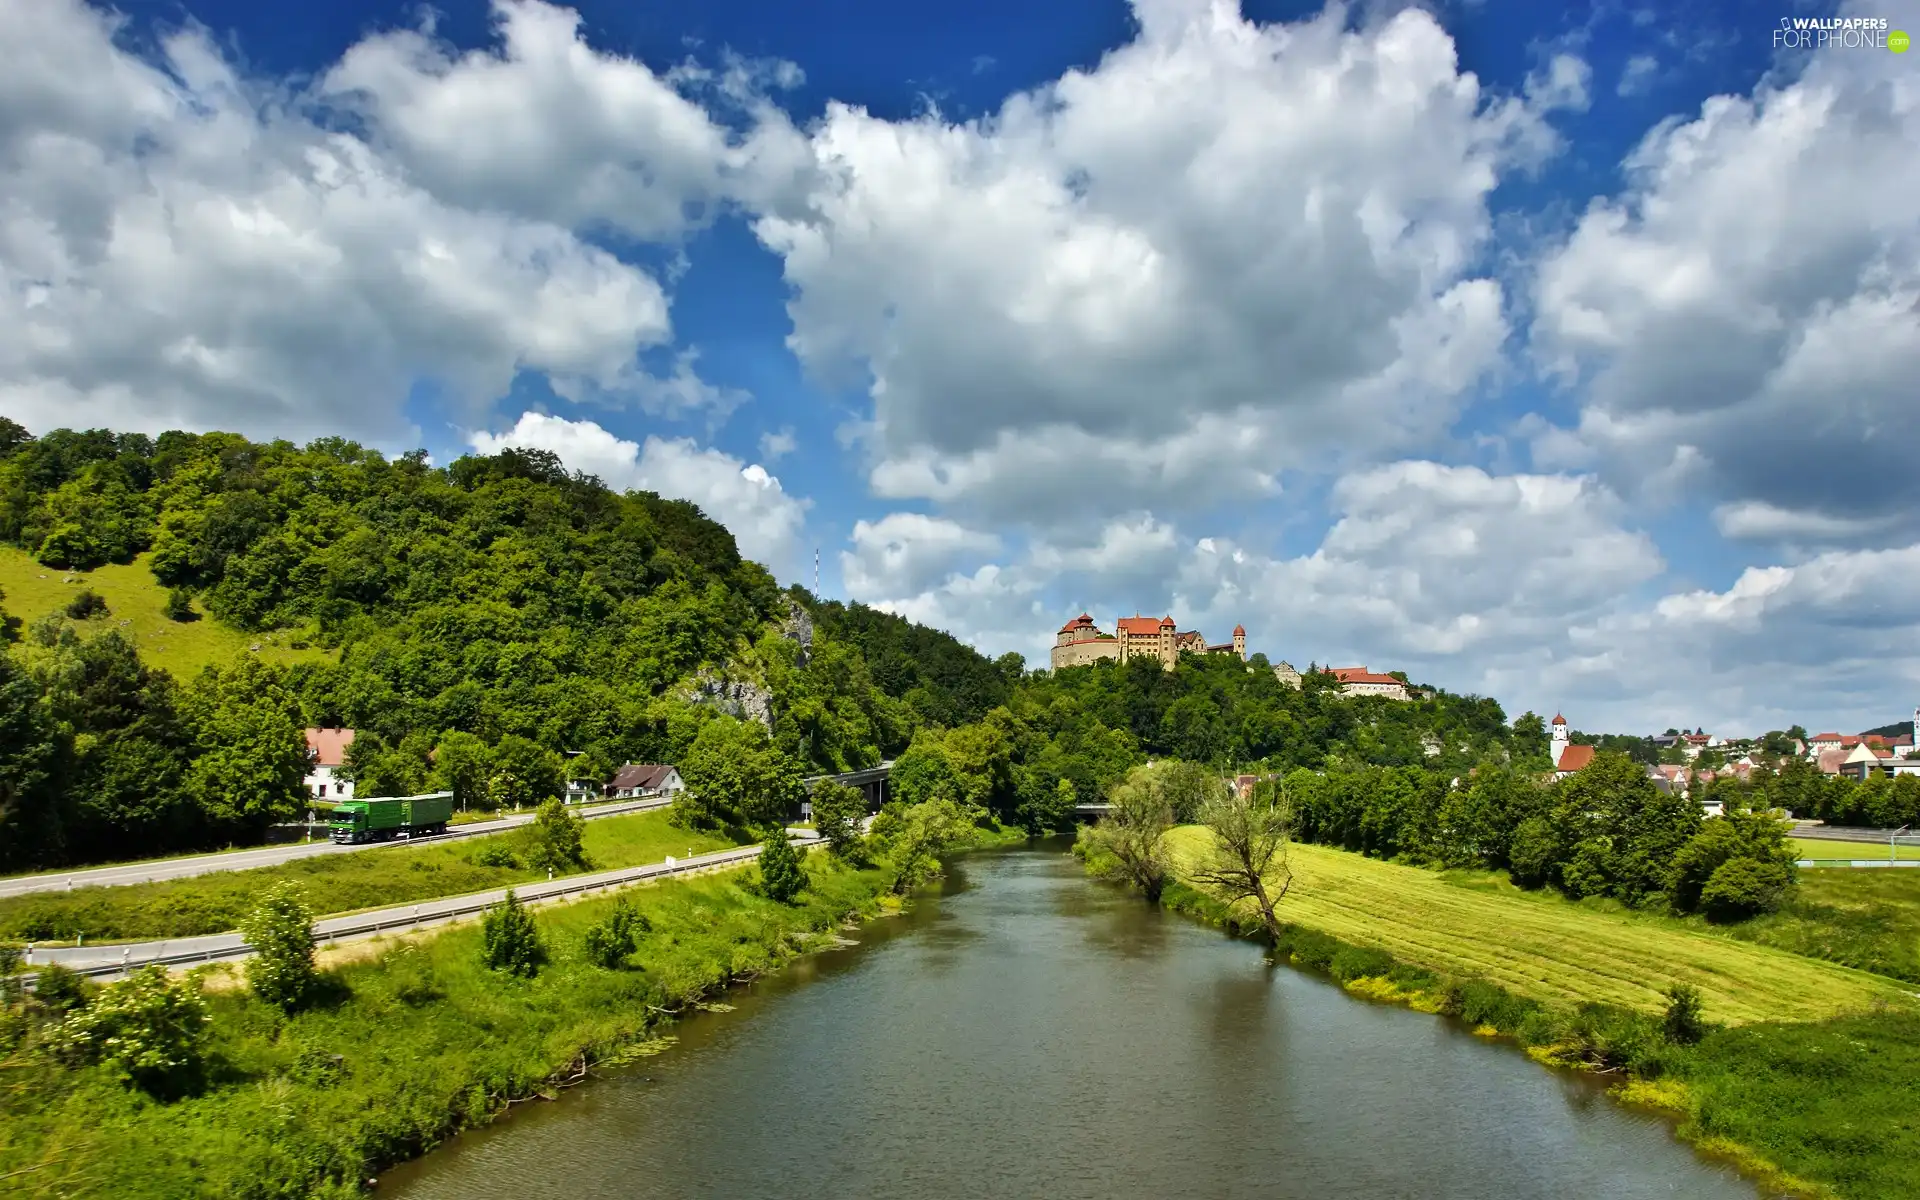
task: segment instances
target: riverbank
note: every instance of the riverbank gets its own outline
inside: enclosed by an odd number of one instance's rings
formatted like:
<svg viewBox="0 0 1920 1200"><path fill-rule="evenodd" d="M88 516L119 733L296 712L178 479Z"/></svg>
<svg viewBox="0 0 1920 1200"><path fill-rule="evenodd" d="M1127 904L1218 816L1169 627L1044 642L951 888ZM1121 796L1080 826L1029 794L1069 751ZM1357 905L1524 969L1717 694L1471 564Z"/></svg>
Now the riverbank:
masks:
<svg viewBox="0 0 1920 1200"><path fill-rule="evenodd" d="M740 872L623 891L651 926L622 970L595 968L582 955L583 934L611 910L615 897L533 909L552 959L533 980L516 979L481 966L481 929L468 925L396 943L373 958L334 968L322 1000L288 1016L239 989L209 991L211 1064L199 1093L164 1104L127 1088L102 1068L63 1069L20 1053L0 1059L0 1181L23 1196L352 1196L381 1168L417 1155L460 1131L488 1123L513 1106L642 1055L657 1044L675 1014L808 952L836 945L841 926L895 909L884 869L853 870L816 853L806 860L810 886L792 905L775 904L744 889Z"/></svg>
<svg viewBox="0 0 1920 1200"><path fill-rule="evenodd" d="M1570 905L1553 914L1551 936L1541 945L1540 911L1520 900L1488 895L1464 909L1431 887L1445 887L1432 873L1361 858L1320 847L1294 847L1296 885L1281 907L1289 922L1273 951L1282 961L1329 976L1362 999L1398 1004L1459 1020L1483 1036L1510 1038L1541 1063L1605 1074L1617 1099L1670 1114L1684 1140L1733 1163L1768 1188L1798 1195L1894 1200L1920 1191L1920 1034L1920 1014L1897 985L1836 967L1718 938L1665 931L1632 954L1636 926ZM1739 973L1719 980L1720 1013L1709 1000L1707 1020L1731 1022L1689 1046L1667 1040L1648 983L1728 969L1722 949L1759 952L1773 968L1815 971L1820 994L1800 999L1773 989L1760 1000L1742 994L1766 979ZM1239 934L1248 917L1182 880L1171 883L1159 898L1161 905ZM1369 877L1378 888L1348 886L1317 896L1313 888L1346 871ZM1175 831L1179 864L1204 844L1202 830ZM1808 1015L1781 1020L1785 1010Z"/></svg>

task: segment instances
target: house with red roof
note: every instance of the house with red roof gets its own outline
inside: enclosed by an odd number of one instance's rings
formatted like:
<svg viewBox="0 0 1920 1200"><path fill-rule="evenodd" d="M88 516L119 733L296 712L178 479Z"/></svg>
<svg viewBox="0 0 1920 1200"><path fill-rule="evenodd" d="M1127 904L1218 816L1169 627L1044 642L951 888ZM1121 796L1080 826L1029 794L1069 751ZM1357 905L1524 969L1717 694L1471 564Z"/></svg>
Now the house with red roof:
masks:
<svg viewBox="0 0 1920 1200"><path fill-rule="evenodd" d="M1412 696L1406 684L1395 675L1371 672L1367 666L1354 667L1326 668L1326 673L1332 674L1339 681L1341 693L1348 696L1374 695L1400 701L1411 700Z"/></svg>
<svg viewBox="0 0 1920 1200"><path fill-rule="evenodd" d="M337 770L344 765L345 756L355 737L355 730L342 728L311 728L305 730L310 768L303 782L309 795L320 800L341 800L353 798L353 783L337 775Z"/></svg>

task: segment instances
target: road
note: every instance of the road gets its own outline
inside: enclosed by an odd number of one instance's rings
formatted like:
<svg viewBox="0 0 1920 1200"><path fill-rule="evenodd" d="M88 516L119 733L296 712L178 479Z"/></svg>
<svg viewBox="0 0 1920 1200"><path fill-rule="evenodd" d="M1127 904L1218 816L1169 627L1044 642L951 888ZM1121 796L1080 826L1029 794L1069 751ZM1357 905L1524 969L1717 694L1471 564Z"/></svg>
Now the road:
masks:
<svg viewBox="0 0 1920 1200"><path fill-rule="evenodd" d="M447 833L430 838L354 845L319 841L188 857L154 860L113 866L0 879L0 898L44 892L64 891L87 886L113 886L176 879L217 872L266 867L320 855L356 852L494 833L524 825L535 819L531 812L492 820L450 827ZM668 807L670 798L650 798L576 809L586 820Z"/></svg>
<svg viewBox="0 0 1920 1200"><path fill-rule="evenodd" d="M116 979L130 970L155 963L180 967L246 958L252 951L237 932L196 937L134 943L106 943L77 947L30 950L26 970L55 961L97 979ZM431 927L474 915L504 898L508 888L322 919L314 924L316 941L323 944L371 937L380 933ZM762 851L760 845L749 845L680 859L519 885L512 889L520 899L530 903L590 893L641 881L752 861ZM795 831L793 841L800 848L820 844L823 840L808 831Z"/></svg>

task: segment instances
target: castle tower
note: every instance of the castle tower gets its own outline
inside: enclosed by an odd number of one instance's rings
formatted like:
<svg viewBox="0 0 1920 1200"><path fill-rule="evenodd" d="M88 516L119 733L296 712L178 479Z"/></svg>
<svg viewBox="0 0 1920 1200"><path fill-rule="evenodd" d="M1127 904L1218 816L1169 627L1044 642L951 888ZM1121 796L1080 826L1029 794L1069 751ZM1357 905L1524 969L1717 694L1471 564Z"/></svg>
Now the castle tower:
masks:
<svg viewBox="0 0 1920 1200"><path fill-rule="evenodd" d="M1163 617L1159 627L1159 655L1164 666L1170 670L1177 662L1177 651L1175 637L1176 627L1171 617L1168 615Z"/></svg>
<svg viewBox="0 0 1920 1200"><path fill-rule="evenodd" d="M1917 706L1914 712L1912 745L1910 749L1912 753L1920 754L1920 706Z"/></svg>
<svg viewBox="0 0 1920 1200"><path fill-rule="evenodd" d="M1246 632L1243 625L1236 624L1232 634L1232 644L1236 655L1242 660L1246 660Z"/></svg>
<svg viewBox="0 0 1920 1200"><path fill-rule="evenodd" d="M1569 727L1563 715L1556 714L1551 723L1550 757L1557 769L1569 745Z"/></svg>

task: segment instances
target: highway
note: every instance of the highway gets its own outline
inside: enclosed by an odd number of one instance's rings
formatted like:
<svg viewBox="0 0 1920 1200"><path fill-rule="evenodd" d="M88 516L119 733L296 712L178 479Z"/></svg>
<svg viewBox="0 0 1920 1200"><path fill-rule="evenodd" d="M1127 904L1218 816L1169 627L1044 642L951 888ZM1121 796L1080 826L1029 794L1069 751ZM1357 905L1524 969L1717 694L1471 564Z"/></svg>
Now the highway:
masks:
<svg viewBox="0 0 1920 1200"><path fill-rule="evenodd" d="M427 838L363 844L337 844L325 840L236 851L0 879L0 898L94 886L111 886L162 881L219 872L272 866L318 855L358 852L495 833L533 822L534 813L525 813L492 820L454 826L445 834ZM573 810L588 819L666 808L672 800L657 797L584 807Z"/></svg>
<svg viewBox="0 0 1920 1200"><path fill-rule="evenodd" d="M57 962L97 979L118 979L130 970L155 963L176 967L246 958L252 951L237 932L136 943L105 943L76 947L31 949L25 969ZM502 900L508 889L500 888L484 892L326 918L314 923L316 942L323 944L371 937L381 933L433 927L471 916ZM589 894L652 878L659 878L748 862L760 855L760 845L750 845L679 859L518 885L511 890L528 903ZM810 831L792 831L794 844L803 848L823 842Z"/></svg>

